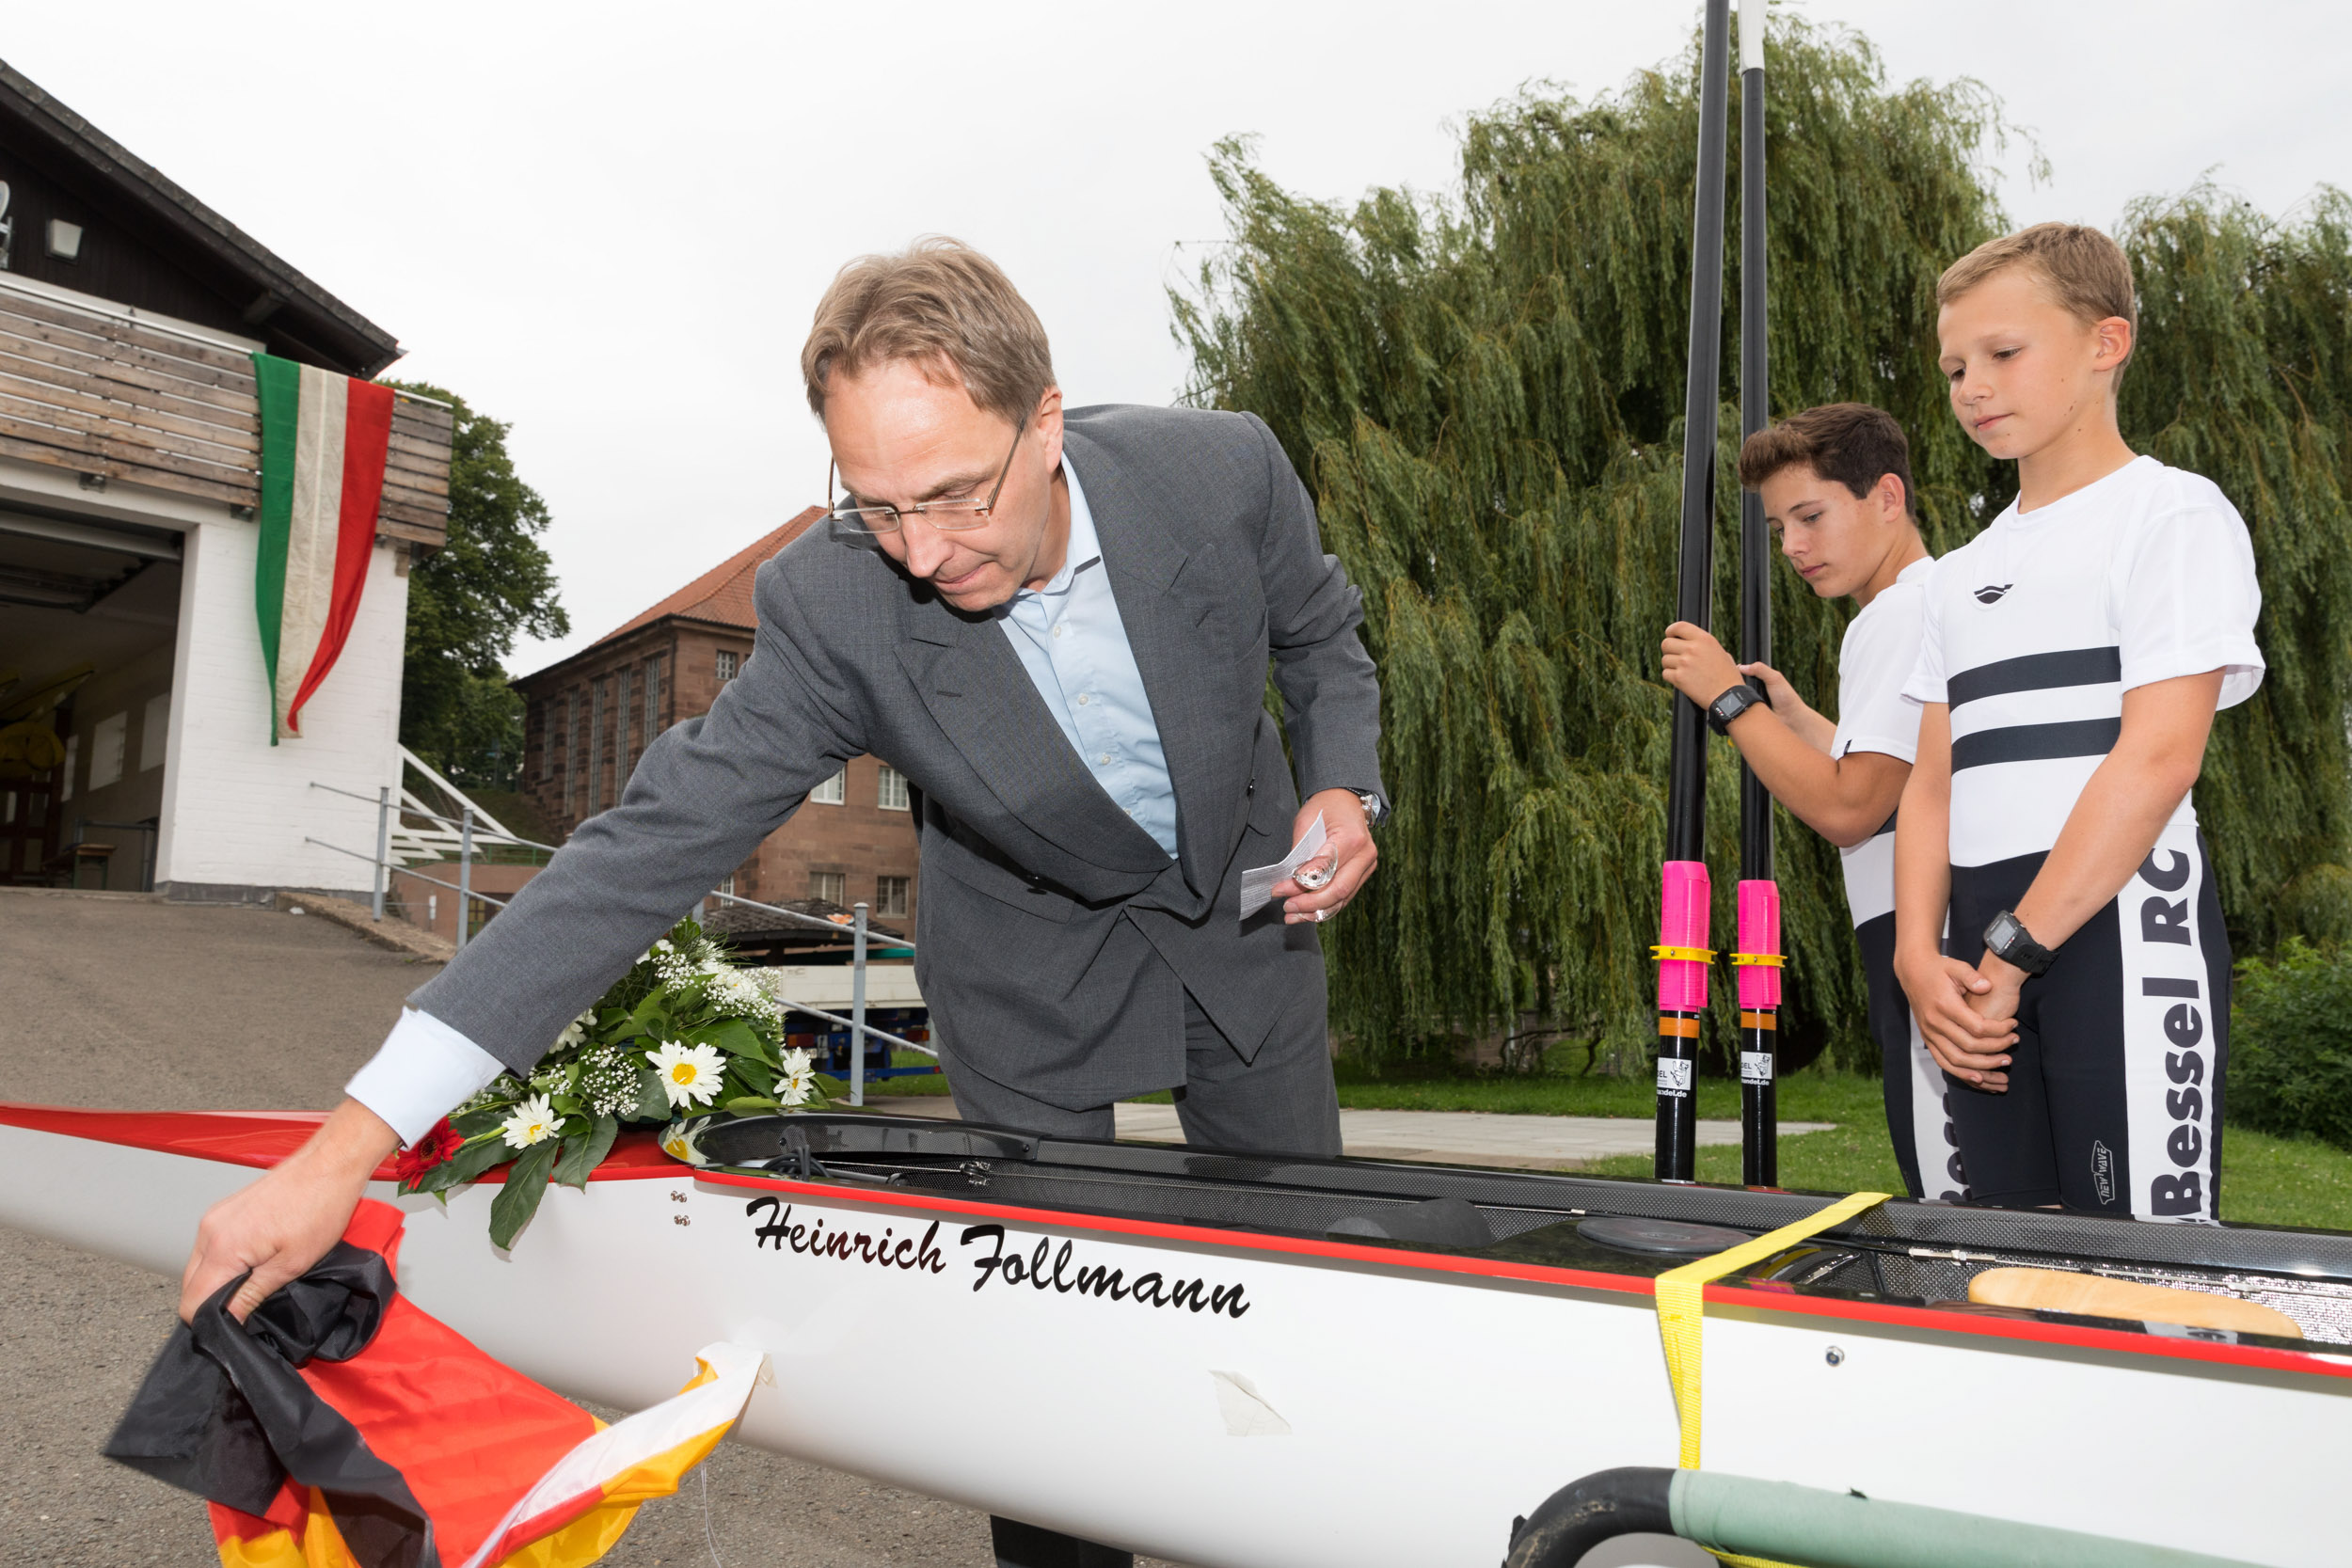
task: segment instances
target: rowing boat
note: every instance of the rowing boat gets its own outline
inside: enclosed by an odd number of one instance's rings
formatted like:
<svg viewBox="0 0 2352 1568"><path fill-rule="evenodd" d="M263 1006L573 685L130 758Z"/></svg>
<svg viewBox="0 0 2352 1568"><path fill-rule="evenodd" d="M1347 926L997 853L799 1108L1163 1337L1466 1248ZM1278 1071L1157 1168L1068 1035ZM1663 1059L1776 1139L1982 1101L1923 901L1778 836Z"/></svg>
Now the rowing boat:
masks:
<svg viewBox="0 0 2352 1568"><path fill-rule="evenodd" d="M1520 1517L1570 1480L1616 1466L1674 1465L1679 1446L1653 1300L1660 1273L1821 1211L1821 1196L1457 1167L1207 1153L879 1117L818 1115L723 1123L703 1136L699 1168L626 1138L580 1190L554 1188L511 1254L487 1242L488 1182L436 1202L371 1189L408 1212L403 1290L492 1354L568 1396L637 1408L673 1392L676 1367L717 1338L767 1353L775 1383L754 1395L739 1435L755 1446L1200 1568L1491 1568ZM1891 1201L1767 1258L1705 1291L1704 1429L1707 1470L2282 1565L2329 1560L2341 1547L2332 1484L2352 1439L2352 1235L2171 1225ZM296 1147L319 1118L294 1113L134 1114L0 1106L0 1222L158 1272L177 1273L202 1209ZM2299 1338L1982 1306L1968 1299L1975 1275L2023 1265L2190 1291L2283 1312Z"/></svg>

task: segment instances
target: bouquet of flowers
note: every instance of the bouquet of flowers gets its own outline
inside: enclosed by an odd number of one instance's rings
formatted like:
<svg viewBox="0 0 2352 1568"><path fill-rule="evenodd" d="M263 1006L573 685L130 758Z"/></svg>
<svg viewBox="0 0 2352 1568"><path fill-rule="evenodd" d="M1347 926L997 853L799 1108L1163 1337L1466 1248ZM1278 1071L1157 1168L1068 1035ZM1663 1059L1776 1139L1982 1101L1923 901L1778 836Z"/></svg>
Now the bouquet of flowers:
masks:
<svg viewBox="0 0 2352 1568"><path fill-rule="evenodd" d="M502 1074L398 1157L401 1192L441 1195L509 1161L513 1164L491 1210L491 1240L508 1248L535 1212L550 1180L584 1188L587 1175L605 1157L623 1125L672 1124L707 1114L756 1115L826 1105L807 1051L784 1049L783 1009L755 978L729 964L723 949L691 918L680 921L564 1032L527 1079Z"/></svg>

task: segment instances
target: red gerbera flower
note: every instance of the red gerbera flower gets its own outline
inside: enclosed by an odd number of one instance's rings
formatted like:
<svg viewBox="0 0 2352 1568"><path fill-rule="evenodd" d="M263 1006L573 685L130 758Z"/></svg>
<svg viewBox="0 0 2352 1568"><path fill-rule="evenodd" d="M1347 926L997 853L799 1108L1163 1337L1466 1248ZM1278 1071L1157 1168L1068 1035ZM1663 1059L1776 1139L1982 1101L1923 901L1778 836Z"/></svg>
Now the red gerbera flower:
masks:
<svg viewBox="0 0 2352 1568"><path fill-rule="evenodd" d="M454 1132L445 1117L412 1145L401 1151L394 1159L394 1176L404 1185L414 1182L456 1153L463 1145L464 1139Z"/></svg>

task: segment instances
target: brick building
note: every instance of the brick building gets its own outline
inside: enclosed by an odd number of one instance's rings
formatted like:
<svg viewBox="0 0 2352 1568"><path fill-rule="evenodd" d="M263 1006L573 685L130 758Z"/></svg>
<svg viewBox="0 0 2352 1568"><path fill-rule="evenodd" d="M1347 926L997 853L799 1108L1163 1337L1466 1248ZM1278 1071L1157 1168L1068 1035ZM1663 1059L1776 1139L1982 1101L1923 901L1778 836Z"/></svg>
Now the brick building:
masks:
<svg viewBox="0 0 2352 1568"><path fill-rule="evenodd" d="M554 834L565 838L580 822L613 804L640 755L661 730L708 710L722 687L752 657L756 617L752 594L755 570L823 515L814 506L576 655L512 684L527 700L525 767L520 786ZM865 900L876 920L911 929L917 893L917 836L905 779L875 758L859 757L815 793L790 822L768 838L720 890L775 904L815 899L843 906Z"/></svg>

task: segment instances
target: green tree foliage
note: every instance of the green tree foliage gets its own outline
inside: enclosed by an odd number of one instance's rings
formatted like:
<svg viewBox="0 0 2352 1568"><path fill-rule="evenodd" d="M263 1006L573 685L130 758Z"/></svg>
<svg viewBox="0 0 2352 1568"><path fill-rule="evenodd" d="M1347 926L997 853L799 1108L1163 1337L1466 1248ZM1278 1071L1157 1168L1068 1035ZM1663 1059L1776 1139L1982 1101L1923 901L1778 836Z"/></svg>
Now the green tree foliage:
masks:
<svg viewBox="0 0 2352 1568"><path fill-rule="evenodd" d="M2258 632L2268 673L2253 699L2218 716L2195 800L2213 851L2224 911L2240 951L2266 951L2290 935L2328 942L2345 935L2347 844L2352 844L2352 799L2348 799L2346 658L2352 647L2352 200L2324 189L2289 221L2275 221L2205 184L2174 200L2136 202L2118 233L2135 261L2141 308L2140 342L2118 398L2123 432L2137 449L2212 478L2242 511L2253 537L2265 603Z"/></svg>
<svg viewBox="0 0 2352 1568"><path fill-rule="evenodd" d="M1432 199L1383 188L1348 209L1286 193L1254 167L1247 143L1221 144L1212 164L1233 237L1173 309L1195 359L1191 401L1264 416L1316 493L1326 537L1366 594L1366 641L1383 673L1384 764L1398 803L1379 874L1352 918L1328 928L1336 1024L1375 1053L1526 1018L1636 1047L1650 1009L1670 693L1657 679L1657 639L1673 615L1698 67L1696 42L1681 61L1590 102L1530 93L1469 120L1458 192ZM2327 541L2341 506L2347 265L2337 207L2284 230L2205 197L2137 211L2127 232L2149 272L2149 326L2126 388L2127 435L2222 482L2253 521L2270 600L2264 632L2278 689L2223 721L2210 814L2234 906L2265 905L2296 865L2344 859L2342 658L2341 568ZM1976 83L1889 85L1868 42L1849 32L1776 19L1770 52L1772 407L1782 412L1845 398L1889 408L1910 432L1923 528L1939 554L1974 533L2014 495L2014 472L1986 459L1952 420L1935 361L1933 281L1949 261L2005 227L1987 165L2006 135L1997 102ZM1784 1040L1864 1064L1865 994L1833 847L1783 814L1778 862L1790 962ZM1832 707L1847 605L1819 602L1790 573L1774 571L1775 661L1820 706ZM1724 325L1715 626L1736 629L1736 304ZM1727 939L1737 874L1734 759L1717 741L1707 804L1718 935ZM2192 390L2226 360L2226 404ZM2255 825L2280 819L2306 835L2291 847ZM1735 240L1726 297L1739 299Z"/></svg>
<svg viewBox="0 0 2352 1568"><path fill-rule="evenodd" d="M520 767L523 742L523 700L509 688L502 664L519 633L550 639L569 632L549 556L538 540L551 520L544 499L518 477L505 444L510 425L488 418L448 390L417 383L405 388L452 404L454 413L447 546L419 561L410 573L400 736L403 743L462 787L508 788Z"/></svg>
<svg viewBox="0 0 2352 1568"><path fill-rule="evenodd" d="M2298 937L2290 937L2273 963L2250 958L2239 968L2230 1046L2228 1114L2232 1122L2286 1136L2312 1136L2352 1149L2352 969L2339 950L2310 947Z"/></svg>

